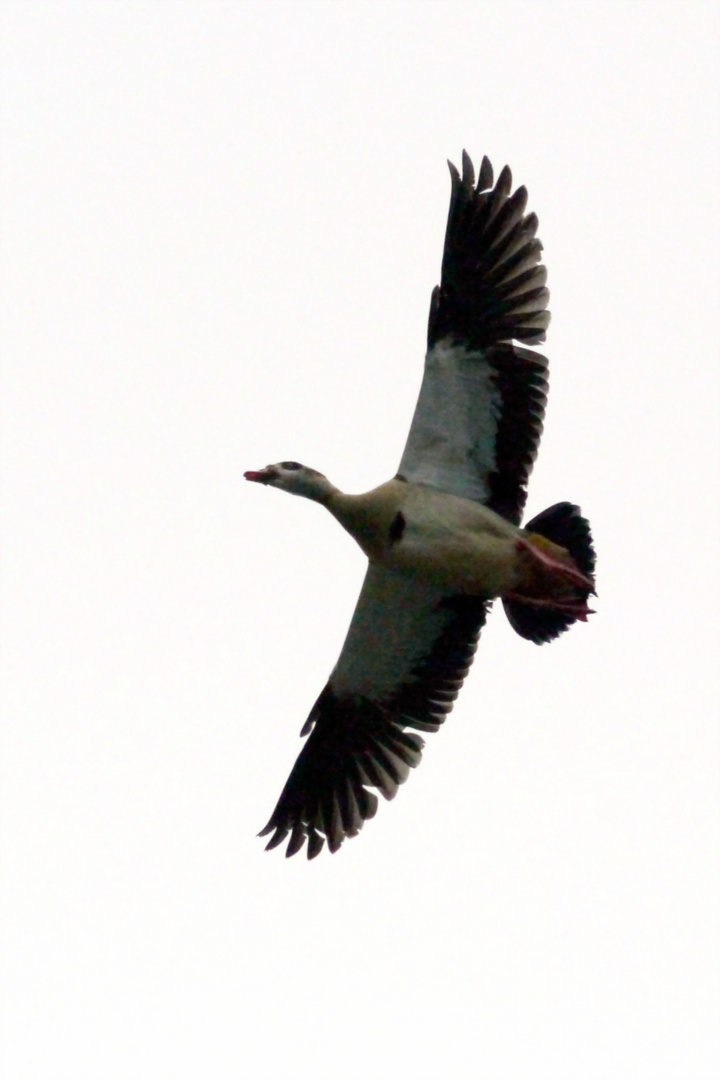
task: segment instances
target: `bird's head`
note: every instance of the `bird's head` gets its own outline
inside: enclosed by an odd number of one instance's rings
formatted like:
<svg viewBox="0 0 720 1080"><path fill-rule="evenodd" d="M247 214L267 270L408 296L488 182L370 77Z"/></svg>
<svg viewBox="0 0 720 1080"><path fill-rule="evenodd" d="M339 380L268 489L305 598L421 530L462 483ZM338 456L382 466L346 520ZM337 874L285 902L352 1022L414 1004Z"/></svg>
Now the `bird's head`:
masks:
<svg viewBox="0 0 720 1080"><path fill-rule="evenodd" d="M260 483L323 503L336 489L322 473L294 461L286 461L274 465L270 465L259 471L247 471L243 474L247 480Z"/></svg>

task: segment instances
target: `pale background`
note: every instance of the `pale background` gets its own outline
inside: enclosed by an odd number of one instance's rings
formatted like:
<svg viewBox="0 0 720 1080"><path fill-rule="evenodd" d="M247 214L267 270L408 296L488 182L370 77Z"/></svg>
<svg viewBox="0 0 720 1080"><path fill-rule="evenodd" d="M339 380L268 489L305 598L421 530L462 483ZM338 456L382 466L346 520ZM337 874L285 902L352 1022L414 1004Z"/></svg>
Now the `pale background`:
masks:
<svg viewBox="0 0 720 1080"><path fill-rule="evenodd" d="M4 3L4 780L3 785L4 1079L30 1080L715 1080L718 1068L717 454L718 326L718 7L709 3L440 3L32 2ZM365 490L395 473L420 381L430 289L437 281L450 185L445 160L463 150L511 166L539 215L552 296L550 408L528 508L531 514L564 497L579 501L592 520L599 555L597 616L541 650L515 636L496 610L457 708L396 800L335 856L287 861L257 839L300 747L298 732L338 653L364 570L362 554L318 506L244 483L241 471L290 457L319 468L348 491Z"/></svg>

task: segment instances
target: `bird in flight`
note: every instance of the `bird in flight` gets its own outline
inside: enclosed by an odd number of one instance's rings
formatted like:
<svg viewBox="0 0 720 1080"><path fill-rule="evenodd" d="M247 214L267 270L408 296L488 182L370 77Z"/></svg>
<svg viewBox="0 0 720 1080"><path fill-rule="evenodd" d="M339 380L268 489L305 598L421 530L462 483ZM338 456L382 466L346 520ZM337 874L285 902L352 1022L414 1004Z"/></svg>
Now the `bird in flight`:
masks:
<svg viewBox="0 0 720 1080"><path fill-rule="evenodd" d="M512 175L507 165L494 183L492 165L484 156L476 184L473 163L463 150L462 174L449 162L452 187L440 282L432 293L424 374L417 404L397 476L365 494L345 495L318 471L290 460L245 473L246 479L311 499L325 506L358 543L368 559L368 569L339 659L300 733L307 738L262 836L271 835L267 850L287 841L286 856L297 854L306 842L308 859L317 856L326 842L332 853L377 813L376 789L390 800L420 760L424 742L418 732L437 732L451 709L469 669L492 600L499 597L512 627L522 637L541 645L591 614L587 600L594 591L595 555L588 523L576 505L561 501L520 527L528 481L541 436L548 384L547 359L529 346L543 342L550 318L536 214L525 214L528 193L522 185L512 194Z"/></svg>

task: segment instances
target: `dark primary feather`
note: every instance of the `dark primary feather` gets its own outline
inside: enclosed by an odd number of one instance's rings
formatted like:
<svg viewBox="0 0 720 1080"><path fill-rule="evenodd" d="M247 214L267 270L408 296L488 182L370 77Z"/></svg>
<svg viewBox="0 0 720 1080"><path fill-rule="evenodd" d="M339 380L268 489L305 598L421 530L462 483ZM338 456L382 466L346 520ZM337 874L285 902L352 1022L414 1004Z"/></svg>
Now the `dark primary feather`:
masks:
<svg viewBox="0 0 720 1080"><path fill-rule="evenodd" d="M539 219L533 214L525 215L528 191L522 186L511 195L512 179L509 167L504 167L494 188L492 165L484 156L476 187L471 160L463 150L463 174L450 164L452 188L442 265L441 283L433 293L428 331L428 348L445 339L481 353L495 370L494 380L502 395L495 450L495 470L488 475L489 496L485 504L509 520L519 525L526 500L526 487L541 436L548 386L547 358L532 350L511 344L512 339L529 345L543 341L550 319L545 267L539 263L543 244L535 237Z"/></svg>
<svg viewBox="0 0 720 1080"><path fill-rule="evenodd" d="M406 681L385 701L372 701L365 697L335 694L330 683L324 688L301 733L311 733L295 764L268 824L259 835L273 834L266 848L274 848L290 837L285 855L294 855L308 839L308 859L319 853L326 839L331 851L336 851L346 836L354 836L377 809L377 798L367 787L377 787L386 799L391 799L421 758L423 739L406 728L429 732L437 731L451 709L472 661L480 631L487 615L488 603L472 597L453 597L440 602L448 621L428 656L410 672Z"/></svg>
<svg viewBox="0 0 720 1080"><path fill-rule="evenodd" d="M546 309L548 297L544 267L538 265L543 245L535 237L538 222L534 214L524 215L528 192L521 186L511 197L512 177L507 165L502 171L494 188L483 191L480 185L492 184L492 168L487 158L483 159L478 186L473 183L474 172L469 157L463 151L463 176L450 164L452 188L442 265L441 283L433 303L428 331L428 347L447 337L460 341L475 349L513 340L533 345L543 341L550 317Z"/></svg>

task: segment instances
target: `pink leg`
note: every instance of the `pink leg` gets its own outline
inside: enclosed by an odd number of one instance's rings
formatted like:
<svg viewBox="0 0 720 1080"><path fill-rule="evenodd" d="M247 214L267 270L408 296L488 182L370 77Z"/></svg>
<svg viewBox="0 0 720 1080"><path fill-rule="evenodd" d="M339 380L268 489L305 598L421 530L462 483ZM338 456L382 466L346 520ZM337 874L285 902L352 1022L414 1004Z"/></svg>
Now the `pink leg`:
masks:
<svg viewBox="0 0 720 1080"><path fill-rule="evenodd" d="M575 567L567 564L544 551L530 541L521 537L516 540L516 550L527 552L540 562L544 568L553 574L563 578L578 588L594 593L594 581L583 574Z"/></svg>

